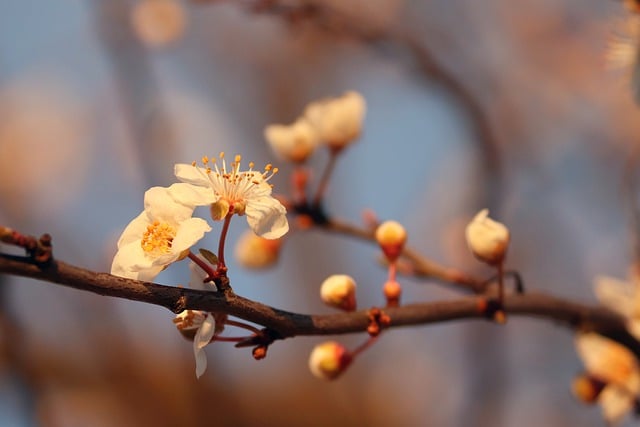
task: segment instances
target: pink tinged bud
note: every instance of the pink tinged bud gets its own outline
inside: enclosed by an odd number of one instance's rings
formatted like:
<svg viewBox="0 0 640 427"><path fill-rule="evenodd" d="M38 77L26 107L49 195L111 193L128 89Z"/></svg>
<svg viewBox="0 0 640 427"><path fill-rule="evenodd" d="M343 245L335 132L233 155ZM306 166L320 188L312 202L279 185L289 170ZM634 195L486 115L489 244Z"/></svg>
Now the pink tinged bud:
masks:
<svg viewBox="0 0 640 427"><path fill-rule="evenodd" d="M343 373L352 361L352 357L342 345L334 341L329 341L316 346L311 353L309 360L309 367L313 375L320 379L331 380L336 378Z"/></svg>
<svg viewBox="0 0 640 427"><path fill-rule="evenodd" d="M510 239L510 234L508 228L502 224L488 217L489 210L483 209L477 214L467 226L465 232L467 243L474 256L480 260L491 265L495 265L499 264L503 261L507 251Z"/></svg>
<svg viewBox="0 0 640 427"><path fill-rule="evenodd" d="M375 232L375 238L388 260L391 262L395 261L401 254L407 239L407 234L405 228L399 223L395 221L386 221L378 226Z"/></svg>
<svg viewBox="0 0 640 427"><path fill-rule="evenodd" d="M347 311L354 311L356 308L356 298L355 293L356 287L356 283L353 278L347 275L332 275L323 281L320 291L321 298L325 304L337 308Z"/></svg>

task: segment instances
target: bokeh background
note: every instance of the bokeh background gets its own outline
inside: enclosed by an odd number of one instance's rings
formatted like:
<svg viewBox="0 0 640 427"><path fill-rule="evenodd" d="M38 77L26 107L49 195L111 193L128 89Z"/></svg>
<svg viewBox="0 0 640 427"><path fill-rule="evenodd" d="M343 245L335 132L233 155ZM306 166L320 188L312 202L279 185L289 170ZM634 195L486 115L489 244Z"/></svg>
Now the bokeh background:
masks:
<svg viewBox="0 0 640 427"><path fill-rule="evenodd" d="M364 135L340 159L325 203L337 217L359 224L365 207L382 219L400 220L409 230L409 243L432 259L481 275L491 275L465 251L463 226L479 208L487 207L513 231L508 266L520 270L528 287L591 303L593 276L606 274L624 278L633 259L631 226L624 177L640 131L626 71L608 71L604 58L609 38L628 29L621 2L610 0L436 0L270 1L88 0L0 1L0 223L29 234L52 233L56 258L97 271L108 271L120 231L140 210L145 189L174 182L172 165L225 151L260 165L274 161L261 133L268 123L291 123L311 100L357 89L368 103ZM191 345L174 330L172 314L161 308L103 297L32 280L0 276L0 424L10 426L148 426L206 425L227 426L539 426L603 426L598 407L581 406L570 394L570 381L581 369L570 332L545 320L513 318L503 327L476 321L397 329L383 336L340 380L328 383L313 378L306 367L310 349L323 339L301 337L273 344L265 361L253 361L250 352L217 342L207 348L209 367L204 377L196 381ZM385 272L377 263L373 245L311 230L289 235L278 266L266 271L246 271L230 260L231 283L238 294L284 309L308 313L329 313L317 297L320 282L331 273L351 274L358 281L360 306L380 304ZM435 283L404 278L405 302L453 298L456 293ZM187 268L180 264L159 275L159 284L187 284ZM286 193L290 166L281 163L275 189ZM247 225L235 220L230 235L231 246ZM365 338L355 335L337 338L353 348ZM319 151L311 162L319 172L328 155ZM203 243L215 249L215 231Z"/></svg>

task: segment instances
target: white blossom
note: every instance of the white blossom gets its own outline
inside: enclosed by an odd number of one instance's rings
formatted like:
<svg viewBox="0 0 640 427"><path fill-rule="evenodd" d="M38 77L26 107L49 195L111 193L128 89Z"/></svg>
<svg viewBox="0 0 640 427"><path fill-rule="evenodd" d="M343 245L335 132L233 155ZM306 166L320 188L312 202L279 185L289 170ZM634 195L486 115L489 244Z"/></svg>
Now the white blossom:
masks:
<svg viewBox="0 0 640 427"><path fill-rule="evenodd" d="M361 134L366 108L366 103L362 95L354 91L350 91L339 97L320 100L309 104L305 109L304 116L316 130L319 140L333 149L340 149L345 147L356 140Z"/></svg>
<svg viewBox="0 0 640 427"><path fill-rule="evenodd" d="M118 242L118 250L113 260L111 273L123 277L140 280L151 281L169 264L184 257L191 246L201 239L212 228L201 218L192 218L195 200L200 200L206 196L186 184L175 184L167 188L163 187L153 187L146 192L144 198L144 210L140 215L130 222L123 232Z"/></svg>
<svg viewBox="0 0 640 427"><path fill-rule="evenodd" d="M200 188L209 190L207 196L198 201L198 205L211 205L212 216L214 220L222 220L229 214L246 215L249 226L257 234L268 239L278 238L285 234L289 228L286 216L286 210L282 204L271 195L272 189L268 181L277 172L277 168L267 165L264 172L253 171L253 163L249 163L249 170L240 171L241 156L237 155L228 170L224 157L224 152L220 154L221 168L214 159L203 158L203 168L194 164L176 164L174 172L177 178L183 182Z"/></svg>
<svg viewBox="0 0 640 427"><path fill-rule="evenodd" d="M290 161L298 163L304 162L315 150L317 143L317 135L315 130L305 118L300 118L290 125L273 124L266 127L264 131L264 135L273 152L282 160Z"/></svg>

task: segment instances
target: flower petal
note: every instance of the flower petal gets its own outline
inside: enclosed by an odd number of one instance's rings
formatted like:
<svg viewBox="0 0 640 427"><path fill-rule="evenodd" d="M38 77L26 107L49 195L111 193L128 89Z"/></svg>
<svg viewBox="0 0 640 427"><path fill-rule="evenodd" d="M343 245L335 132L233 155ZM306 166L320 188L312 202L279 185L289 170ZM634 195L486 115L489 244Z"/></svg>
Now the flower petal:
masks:
<svg viewBox="0 0 640 427"><path fill-rule="evenodd" d="M147 213L144 211L131 221L124 230L117 244L118 249L119 248L134 241L140 241L141 237L146 230L147 227L151 222Z"/></svg>
<svg viewBox="0 0 640 427"><path fill-rule="evenodd" d="M210 188L206 187L198 186L187 183L177 183L171 185L168 190L172 198L176 201L187 206L202 206L214 203L218 198Z"/></svg>
<svg viewBox="0 0 640 427"><path fill-rule="evenodd" d="M261 197L257 199L250 200L246 208L246 214L249 225L256 234L264 238L271 239L279 238L289 231L289 227L286 215L286 209L277 199L270 197Z"/></svg>
<svg viewBox="0 0 640 427"><path fill-rule="evenodd" d="M151 219L164 221L175 224L191 217L194 207L185 205L181 203L176 202L172 196L168 188L164 187L153 187L145 192L144 201L145 210Z"/></svg>
<svg viewBox="0 0 640 427"><path fill-rule="evenodd" d="M631 411L634 405L634 398L628 391L620 387L609 385L603 389L599 396L598 400L602 408L604 417L610 425L618 424L629 411Z"/></svg>
<svg viewBox="0 0 640 427"><path fill-rule="evenodd" d="M206 354L204 351L204 347L210 343L215 331L215 318L209 313L196 333L193 343L193 347L196 364L196 377L200 378L206 370L207 362Z"/></svg>
<svg viewBox="0 0 640 427"><path fill-rule="evenodd" d="M190 164L176 164L174 167L174 174L180 181L198 186L210 187L210 181L206 173L205 169L200 167L194 166Z"/></svg>
<svg viewBox="0 0 640 427"><path fill-rule="evenodd" d="M185 250L191 247L203 237L205 233L211 231L211 228L207 222L200 218L190 218L181 223L172 242L172 252L178 255Z"/></svg>

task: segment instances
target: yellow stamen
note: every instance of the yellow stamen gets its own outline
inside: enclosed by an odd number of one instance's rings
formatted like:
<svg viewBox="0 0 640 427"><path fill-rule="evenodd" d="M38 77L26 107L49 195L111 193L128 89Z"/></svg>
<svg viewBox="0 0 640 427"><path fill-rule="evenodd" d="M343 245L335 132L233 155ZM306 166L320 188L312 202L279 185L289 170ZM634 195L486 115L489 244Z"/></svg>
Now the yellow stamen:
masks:
<svg viewBox="0 0 640 427"><path fill-rule="evenodd" d="M203 156L202 158L202 162L205 166L209 161L209 158L207 156Z"/></svg>
<svg viewBox="0 0 640 427"><path fill-rule="evenodd" d="M141 246L144 252L153 256L159 256L170 252L171 250L172 242L176 234L176 229L167 223L161 223L158 221L154 221L154 223L149 225L143 235L141 241Z"/></svg>

